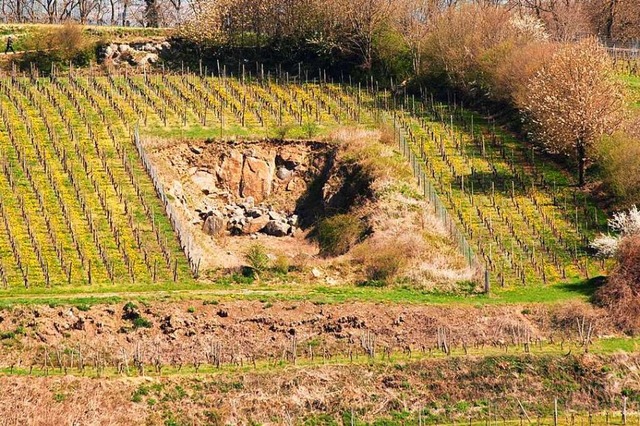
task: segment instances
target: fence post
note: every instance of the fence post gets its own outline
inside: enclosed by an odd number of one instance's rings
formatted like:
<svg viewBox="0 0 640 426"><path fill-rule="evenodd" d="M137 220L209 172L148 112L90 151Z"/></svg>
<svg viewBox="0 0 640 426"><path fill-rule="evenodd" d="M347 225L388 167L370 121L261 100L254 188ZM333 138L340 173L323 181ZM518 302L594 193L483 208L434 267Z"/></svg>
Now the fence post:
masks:
<svg viewBox="0 0 640 426"><path fill-rule="evenodd" d="M484 292L485 294L489 294L490 292L490 276L489 271L487 266L485 264L484 279Z"/></svg>
<svg viewBox="0 0 640 426"><path fill-rule="evenodd" d="M558 402L557 398L554 398L554 426L558 426Z"/></svg>

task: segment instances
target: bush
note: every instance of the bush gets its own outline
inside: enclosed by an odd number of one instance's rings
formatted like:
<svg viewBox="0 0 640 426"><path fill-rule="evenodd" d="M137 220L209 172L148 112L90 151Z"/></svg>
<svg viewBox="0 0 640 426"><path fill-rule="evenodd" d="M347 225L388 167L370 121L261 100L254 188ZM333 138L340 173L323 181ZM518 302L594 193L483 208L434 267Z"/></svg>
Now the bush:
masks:
<svg viewBox="0 0 640 426"><path fill-rule="evenodd" d="M249 264L253 271L259 273L263 271L268 268L270 261L266 248L261 244L258 243L251 245L245 254L245 258Z"/></svg>
<svg viewBox="0 0 640 426"><path fill-rule="evenodd" d="M37 31L30 35L24 42L25 49L33 52L23 55L21 62L21 67L26 68L33 64L42 72L49 72L53 63L66 68L70 63L75 66L87 66L91 61L95 61L97 44L85 34L82 26L70 22L60 27L48 27Z"/></svg>
<svg viewBox="0 0 640 426"><path fill-rule="evenodd" d="M601 162L604 182L620 200L628 202L640 199L640 139L636 139L624 133L619 132L609 136L605 136L598 145L598 152Z"/></svg>
<svg viewBox="0 0 640 426"><path fill-rule="evenodd" d="M132 302L128 302L124 305L123 309L123 313L122 318L128 320L132 320L132 321L140 317L140 313L139 313L137 305L136 305Z"/></svg>
<svg viewBox="0 0 640 426"><path fill-rule="evenodd" d="M143 328L151 328L152 326L152 322L142 317L137 317L132 321L134 329Z"/></svg>
<svg viewBox="0 0 640 426"><path fill-rule="evenodd" d="M407 263L407 259L400 246L389 246L386 249L372 253L365 263L365 272L368 280L379 281L390 283L398 274Z"/></svg>
<svg viewBox="0 0 640 426"><path fill-rule="evenodd" d="M289 132L293 129L291 124L283 124L283 125L276 127L273 131L273 135L275 139L280 140L284 140Z"/></svg>
<svg viewBox="0 0 640 426"><path fill-rule="evenodd" d="M285 275L290 271L290 261L288 257L285 255L281 254L276 257L276 258L273 264L273 271L280 274Z"/></svg>
<svg viewBox="0 0 640 426"><path fill-rule="evenodd" d="M318 225L316 230L317 232L316 238L320 246L320 253L326 256L336 256L344 254L349 251L351 247L361 240L365 231L365 226L359 218L349 214L340 214L322 220Z"/></svg>
<svg viewBox="0 0 640 426"><path fill-rule="evenodd" d="M610 276L606 284L597 292L596 297L599 304L607 308L620 328L626 332L633 334L640 332L640 235L634 234L622 239L618 246L617 255L618 264Z"/></svg>
<svg viewBox="0 0 640 426"><path fill-rule="evenodd" d="M319 130L319 126L313 121L308 121L303 124L302 129L303 132L305 136L309 139L311 139L318 134Z"/></svg>

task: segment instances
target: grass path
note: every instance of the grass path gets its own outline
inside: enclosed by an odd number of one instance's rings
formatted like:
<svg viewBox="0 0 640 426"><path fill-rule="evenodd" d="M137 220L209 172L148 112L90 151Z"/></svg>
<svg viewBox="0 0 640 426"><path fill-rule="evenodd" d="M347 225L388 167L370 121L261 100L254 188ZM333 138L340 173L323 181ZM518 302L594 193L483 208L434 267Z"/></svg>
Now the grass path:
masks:
<svg viewBox="0 0 640 426"><path fill-rule="evenodd" d="M180 300L218 300L222 301L245 300L280 301L309 301L315 303L378 302L382 303L483 306L505 304L561 303L571 300L588 301L599 284L598 279L587 282L578 281L550 286L541 286L518 288L490 295L478 294L456 294L431 292L399 287L379 288L301 284L297 282L262 285L228 283L160 285L123 285L87 287L60 287L51 292L44 289L14 292L0 291L0 308L8 308L17 304L83 305L106 304L129 300L159 300L163 301Z"/></svg>

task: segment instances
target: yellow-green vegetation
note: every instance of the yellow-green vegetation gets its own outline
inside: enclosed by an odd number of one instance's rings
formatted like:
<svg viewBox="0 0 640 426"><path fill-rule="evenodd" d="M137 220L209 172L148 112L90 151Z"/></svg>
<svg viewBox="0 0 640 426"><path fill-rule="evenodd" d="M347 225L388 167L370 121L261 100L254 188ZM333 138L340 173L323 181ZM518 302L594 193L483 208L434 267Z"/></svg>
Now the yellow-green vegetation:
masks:
<svg viewBox="0 0 640 426"><path fill-rule="evenodd" d="M640 76L635 76L630 75L622 77L622 79L629 89L630 95L630 103L633 109L636 111L640 110Z"/></svg>
<svg viewBox="0 0 640 426"><path fill-rule="evenodd" d="M501 286L540 284L544 285L568 279L587 279L601 273L604 265L591 259L587 251L587 245L594 232L605 225L605 216L586 195L575 187L570 176L559 167L539 156L533 147L527 147L511 135L500 130L491 122L458 106L433 103L424 105L413 101L409 111L395 118L403 130L403 139L413 154L412 161L425 169L425 182L428 178L440 196L436 202L446 207L462 231L470 240L481 264L488 269L495 283Z"/></svg>
<svg viewBox="0 0 640 426"><path fill-rule="evenodd" d="M171 282L190 279L185 260L153 187L131 145L128 126L109 105L108 100L86 95L86 88L73 79L51 81L20 79L1 79L0 84L0 144L3 153L0 219L2 236L0 277L3 289L90 285L95 286L134 283Z"/></svg>
<svg viewBox="0 0 640 426"><path fill-rule="evenodd" d="M127 40L128 41L133 40L137 37L143 38L154 37L167 37L171 35L172 29L158 28L131 27L76 25L76 26L81 29L84 35L94 39L107 39L110 41ZM4 41L9 36L13 36L17 42L29 39L40 34L61 29L66 25L62 24L52 24L48 25L24 23L26 24L4 24L0 25L0 41ZM16 51L24 50L18 42L15 46Z"/></svg>
<svg viewBox="0 0 640 426"><path fill-rule="evenodd" d="M606 219L583 194L571 187L571 179L560 167L536 157L535 153L491 124L458 107L430 103L422 104L411 98L391 99L388 94L328 83L288 84L284 81L203 77L195 74L175 75L154 74L141 76L121 75L48 79L5 79L1 80L3 112L2 143L7 156L2 191L13 196L3 198L6 222L0 229L5 235L2 267L7 284L22 293L18 288L66 284L89 284L89 262L92 282L138 287L141 282L171 281L176 267L180 282L189 272L149 180L145 176L130 140L132 126L139 126L141 133L189 138L265 137L286 131L288 137L322 137L340 125L375 127L379 121L395 122L395 143L401 133L407 143L402 147L420 181L426 196L451 213L447 227L457 227L470 240L479 264L488 268L495 290L500 285L513 288L546 286L565 281L575 282L596 276L602 265L589 259L584 249L590 237ZM393 114L385 108L396 103L406 108Z"/></svg>
<svg viewBox="0 0 640 426"><path fill-rule="evenodd" d="M505 357L510 358L527 358L544 362L559 356L574 353L578 355L585 352L585 348L577 343L544 343L523 345L507 344L502 346L470 347L442 350L414 351L410 353L399 350L370 355L359 352L348 355L337 353L326 359L320 356L311 358L303 354L296 359L295 364L290 360L260 360L242 365L235 363L227 363L219 365L184 365L179 368L171 365L163 366L161 372L150 370L143 375L148 377L189 376L197 374L222 376L231 373L244 373L255 372L262 373L287 370L293 368L316 367L322 365L342 366L347 365L365 365L381 367L388 366L390 362L405 365L420 362L465 362L469 360L488 359ZM588 353L602 356L628 354L634 354L640 346L640 340L636 338L599 338L588 346ZM83 373L78 365L77 371L64 371L59 368L48 369L12 366L14 367L0 367L0 375L8 375L61 376L74 372ZM88 366L83 375L90 377L117 377L122 374L116 367L102 368L98 371ZM131 328L150 328L152 323L138 314L134 314L131 319ZM1 339L11 339L24 332L19 330L4 333ZM140 376L139 372L132 370L126 374L133 377ZM132 304L130 309L137 310L136 306Z"/></svg>

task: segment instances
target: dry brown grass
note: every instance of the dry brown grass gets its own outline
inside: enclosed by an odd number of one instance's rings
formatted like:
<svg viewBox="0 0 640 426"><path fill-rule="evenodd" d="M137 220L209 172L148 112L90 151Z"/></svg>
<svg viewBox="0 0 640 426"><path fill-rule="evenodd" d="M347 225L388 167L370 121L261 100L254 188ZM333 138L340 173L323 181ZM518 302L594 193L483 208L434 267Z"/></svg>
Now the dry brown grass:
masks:
<svg viewBox="0 0 640 426"><path fill-rule="evenodd" d="M633 235L623 239L620 244L617 257L618 265L609 277L607 284L601 288L597 294L597 301L609 310L614 321L625 331L631 334L636 334L640 332L640 235Z"/></svg>
<svg viewBox="0 0 640 426"><path fill-rule="evenodd" d="M0 377L0 424L5 425L87 425L248 424L304 424L310 417L322 414L338 421L343 413L356 412L358 422L372 422L401 411L412 413L411 421L425 408L425 401L430 401L429 413L438 416L438 423L450 422L465 423L470 418L477 422L486 418L481 401L487 401L506 419L522 416L522 412L512 400L504 398L505 390L526 407L552 407L555 394L563 397L563 412L584 412L595 407L619 410L618 397L622 389L636 393L640 387L640 379L637 372L640 361L638 354L608 356L527 357L510 354L504 357L454 357L418 360L405 363L381 363L341 365L320 365L315 367L227 373L186 377L93 379L78 377L37 378L29 377ZM148 390L137 402L132 402L132 394L143 388ZM605 367L610 373L602 374Z"/></svg>
<svg viewBox="0 0 640 426"><path fill-rule="evenodd" d="M329 138L340 146L339 154L345 159L357 162L372 179L372 187L375 193L375 202L361 207L358 214L367 218L372 231L365 241L357 246L352 252L355 261L361 266L366 280L382 281L387 284L400 280L408 280L412 286L424 288L453 289L457 282L471 280L474 273L468 266L448 237L447 231L439 219L433 215L431 206L422 199L409 166L397 151L392 130L385 126L376 131L348 128L339 128Z"/></svg>

